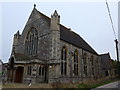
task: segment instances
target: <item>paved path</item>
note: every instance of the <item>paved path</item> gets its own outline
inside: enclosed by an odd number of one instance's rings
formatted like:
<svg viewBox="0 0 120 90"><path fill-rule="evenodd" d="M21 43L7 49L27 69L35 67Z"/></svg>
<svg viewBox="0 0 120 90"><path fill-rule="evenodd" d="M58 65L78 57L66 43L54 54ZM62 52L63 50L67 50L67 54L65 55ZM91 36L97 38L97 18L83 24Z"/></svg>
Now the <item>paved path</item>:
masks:
<svg viewBox="0 0 120 90"><path fill-rule="evenodd" d="M120 90L120 81L116 81L116 82L111 83L101 86L100 86L96 88L91 90Z"/></svg>

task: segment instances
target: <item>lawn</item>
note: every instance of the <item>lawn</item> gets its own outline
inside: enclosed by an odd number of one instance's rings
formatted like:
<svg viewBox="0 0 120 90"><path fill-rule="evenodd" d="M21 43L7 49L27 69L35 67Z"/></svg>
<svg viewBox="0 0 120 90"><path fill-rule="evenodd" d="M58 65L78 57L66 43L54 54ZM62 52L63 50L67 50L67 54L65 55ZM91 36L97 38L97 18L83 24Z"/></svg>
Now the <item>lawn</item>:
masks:
<svg viewBox="0 0 120 90"><path fill-rule="evenodd" d="M18 83L7 83L3 85L2 88L51 88L53 87L49 84L38 84L30 85Z"/></svg>

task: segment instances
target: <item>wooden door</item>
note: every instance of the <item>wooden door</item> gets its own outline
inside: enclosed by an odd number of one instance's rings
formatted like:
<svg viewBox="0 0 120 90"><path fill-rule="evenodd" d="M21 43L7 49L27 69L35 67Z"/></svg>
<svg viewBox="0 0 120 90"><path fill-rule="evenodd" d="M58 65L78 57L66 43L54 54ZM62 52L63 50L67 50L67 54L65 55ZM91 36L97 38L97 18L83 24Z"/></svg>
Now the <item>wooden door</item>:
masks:
<svg viewBox="0 0 120 90"><path fill-rule="evenodd" d="M17 67L15 77L15 82L17 83L21 83L22 81L23 75L24 67Z"/></svg>

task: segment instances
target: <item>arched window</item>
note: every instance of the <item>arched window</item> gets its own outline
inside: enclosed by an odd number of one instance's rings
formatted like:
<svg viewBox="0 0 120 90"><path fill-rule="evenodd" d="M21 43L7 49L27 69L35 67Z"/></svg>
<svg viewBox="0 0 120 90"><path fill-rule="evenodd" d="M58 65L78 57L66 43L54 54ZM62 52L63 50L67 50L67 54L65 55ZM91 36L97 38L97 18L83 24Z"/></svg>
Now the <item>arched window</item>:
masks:
<svg viewBox="0 0 120 90"><path fill-rule="evenodd" d="M32 70L31 66L28 66L27 69L27 75L31 75Z"/></svg>
<svg viewBox="0 0 120 90"><path fill-rule="evenodd" d="M83 66L84 71L84 75L87 76L87 55L85 53L83 56L83 62L84 68Z"/></svg>
<svg viewBox="0 0 120 90"><path fill-rule="evenodd" d="M74 53L74 75L78 75L78 54L77 49Z"/></svg>
<svg viewBox="0 0 120 90"><path fill-rule="evenodd" d="M41 71L42 67L40 65L39 70L39 74L41 77L41 73L42 69Z"/></svg>
<svg viewBox="0 0 120 90"><path fill-rule="evenodd" d="M36 29L34 28L32 28L28 33L26 38L25 45L25 54L28 55L36 55L37 54L38 42L38 34Z"/></svg>
<svg viewBox="0 0 120 90"><path fill-rule="evenodd" d="M91 73L94 77L94 58L92 54L90 61L91 61Z"/></svg>
<svg viewBox="0 0 120 90"><path fill-rule="evenodd" d="M40 66L39 69L39 74L40 76L44 76L45 72L45 67L44 66Z"/></svg>
<svg viewBox="0 0 120 90"><path fill-rule="evenodd" d="M67 61L66 63L67 57L67 52L66 47L63 47L61 51L61 73L62 75L66 75L67 73Z"/></svg>
<svg viewBox="0 0 120 90"><path fill-rule="evenodd" d="M100 71L100 66L98 56L96 61L97 69L98 75Z"/></svg>

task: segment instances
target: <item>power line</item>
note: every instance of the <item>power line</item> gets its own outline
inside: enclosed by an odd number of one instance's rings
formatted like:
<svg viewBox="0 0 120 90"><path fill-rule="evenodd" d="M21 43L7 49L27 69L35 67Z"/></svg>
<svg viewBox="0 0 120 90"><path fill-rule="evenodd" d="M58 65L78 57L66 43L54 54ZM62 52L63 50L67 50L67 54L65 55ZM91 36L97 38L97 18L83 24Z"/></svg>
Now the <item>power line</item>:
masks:
<svg viewBox="0 0 120 90"><path fill-rule="evenodd" d="M106 3L109 15L112 27L114 33L116 46L116 49L117 59L119 63L119 54L118 47L119 43L116 37L116 35L113 23L110 11L109 6L107 2L107 0L106 1Z"/></svg>
<svg viewBox="0 0 120 90"><path fill-rule="evenodd" d="M110 11L109 6L107 2L107 0L106 1L106 3L109 15L112 27L115 39L116 39L116 35L113 23Z"/></svg>

